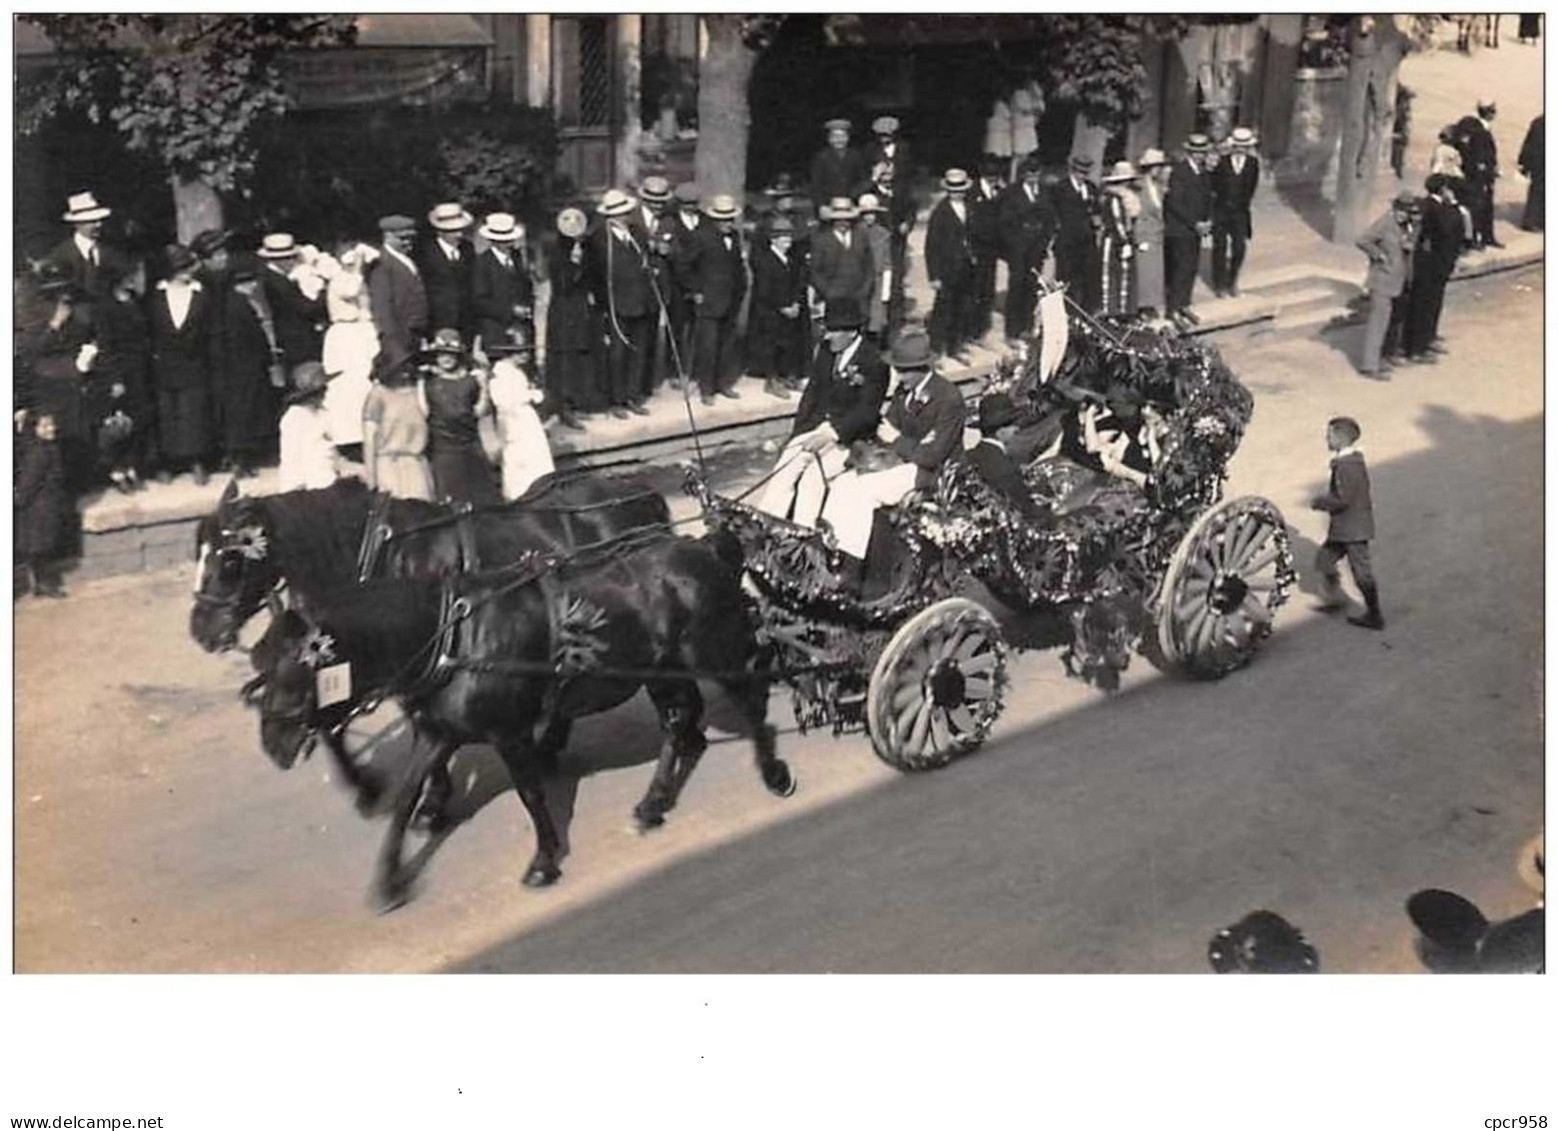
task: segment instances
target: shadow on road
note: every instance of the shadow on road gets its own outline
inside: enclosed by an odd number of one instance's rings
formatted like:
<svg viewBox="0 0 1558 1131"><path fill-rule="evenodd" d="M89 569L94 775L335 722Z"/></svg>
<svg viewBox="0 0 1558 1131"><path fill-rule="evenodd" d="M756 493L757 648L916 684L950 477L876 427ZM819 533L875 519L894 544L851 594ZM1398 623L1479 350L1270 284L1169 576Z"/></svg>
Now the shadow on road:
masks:
<svg viewBox="0 0 1558 1131"><path fill-rule="evenodd" d="M451 965L465 972L1203 972L1210 933L1259 906L1294 920L1325 955L1325 970L1415 969L1403 899L1427 885L1480 891L1513 876L1510 861L1541 819L1542 419L1509 424L1430 406L1419 420L1432 442L1427 451L1371 468L1380 531L1374 554L1391 627L1375 634L1323 616L1288 617L1251 667L1210 685L1159 676L1023 731L1002 728L980 754L935 774L904 777L680 860L623 890ZM1294 546L1301 574L1308 574L1314 543ZM1313 602L1296 592L1289 607L1302 610Z"/></svg>

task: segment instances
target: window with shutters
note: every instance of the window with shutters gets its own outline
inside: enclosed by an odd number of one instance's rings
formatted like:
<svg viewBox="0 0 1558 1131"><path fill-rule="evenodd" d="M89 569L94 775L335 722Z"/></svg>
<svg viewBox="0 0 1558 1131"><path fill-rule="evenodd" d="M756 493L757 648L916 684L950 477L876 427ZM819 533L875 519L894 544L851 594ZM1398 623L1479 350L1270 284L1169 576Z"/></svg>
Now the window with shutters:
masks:
<svg viewBox="0 0 1558 1131"><path fill-rule="evenodd" d="M601 128L610 126L612 116L611 25L609 16L558 17L553 17L555 104L558 124L566 128Z"/></svg>

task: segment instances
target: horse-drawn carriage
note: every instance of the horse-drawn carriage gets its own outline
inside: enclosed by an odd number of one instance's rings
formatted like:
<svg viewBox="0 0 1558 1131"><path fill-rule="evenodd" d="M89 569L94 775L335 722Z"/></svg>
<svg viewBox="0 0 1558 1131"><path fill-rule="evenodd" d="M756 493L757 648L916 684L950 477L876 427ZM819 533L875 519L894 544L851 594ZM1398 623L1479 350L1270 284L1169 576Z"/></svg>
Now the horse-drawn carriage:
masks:
<svg viewBox="0 0 1558 1131"><path fill-rule="evenodd" d="M1063 656L1069 673L1112 690L1134 646L1160 667L1214 680L1247 662L1266 635L1295 578L1285 523L1274 505L1256 496L1222 500L1226 469L1251 415L1252 399L1212 349L1177 336L1076 319L1064 361L1051 381L1039 380L1037 356L1007 363L991 384L1018 400L1026 420L1038 428L1111 388L1127 387L1157 407L1159 461L1142 487L1056 456L1024 467L1025 479L1046 518L1036 522L1010 505L963 459L946 463L934 490L915 493L887 515L896 562L884 591L863 595L840 582L840 558L828 532L805 529L713 493L694 475L689 482L704 504L707 524L739 541L765 635L776 653L775 671L791 686L798 724L844 732L865 728L879 757L903 771L937 768L981 745L1005 705L1007 647L997 616L975 594L980 586L1012 609L1058 613L1070 637Z"/></svg>

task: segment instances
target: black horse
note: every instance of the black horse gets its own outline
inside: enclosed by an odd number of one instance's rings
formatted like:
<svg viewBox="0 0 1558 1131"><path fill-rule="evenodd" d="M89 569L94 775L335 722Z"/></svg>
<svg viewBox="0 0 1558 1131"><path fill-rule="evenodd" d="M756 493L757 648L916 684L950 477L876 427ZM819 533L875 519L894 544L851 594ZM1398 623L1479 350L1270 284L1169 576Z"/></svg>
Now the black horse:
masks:
<svg viewBox="0 0 1558 1131"><path fill-rule="evenodd" d="M730 695L749 725L763 782L771 792L786 797L795 789L790 770L776 755L774 731L766 722L768 683L753 616L741 588L739 567L705 541L650 532L567 562L522 563L509 571L436 580L378 580L322 597L276 616L254 653L264 681L258 700L264 750L279 767L289 768L317 735L385 696L396 697L413 723L414 755L398 789L375 880L376 897L385 911L403 903L432 846L449 831L446 823L433 827L430 844L409 861L403 860L404 838L418 801L418 782L445 769L455 750L468 743L489 742L500 754L535 829L536 851L523 876L526 886L545 886L559 878L560 841L544 801L541 781L549 760L537 741L554 723L608 710L647 688L665 737L654 778L634 813L641 830L660 825L705 749L703 700L694 677L714 680Z"/></svg>
<svg viewBox="0 0 1558 1131"><path fill-rule="evenodd" d="M506 565L527 553L564 551L604 543L616 536L639 529L669 529L670 515L664 497L636 479L576 473L546 477L520 500L501 507L467 510L373 493L357 479L341 479L327 489L298 491L266 497L241 497L231 483L213 512L197 528L197 575L189 632L207 652L233 648L240 628L269 601L278 608L277 591L284 582L294 603L305 608L319 595L374 577L442 577ZM330 732L324 742L343 780L353 789L360 813L373 810L383 787L353 761L339 732ZM429 806L450 794L447 780L429 781ZM567 740L567 722L561 720L546 744L560 750ZM257 693L262 676L243 689L247 700Z"/></svg>

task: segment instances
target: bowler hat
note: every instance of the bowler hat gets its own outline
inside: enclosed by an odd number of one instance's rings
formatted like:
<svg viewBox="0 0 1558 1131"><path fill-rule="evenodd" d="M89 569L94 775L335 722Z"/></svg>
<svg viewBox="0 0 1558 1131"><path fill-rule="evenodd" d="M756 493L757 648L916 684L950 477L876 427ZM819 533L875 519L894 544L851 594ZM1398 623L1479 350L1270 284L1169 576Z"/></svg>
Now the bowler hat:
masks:
<svg viewBox="0 0 1558 1131"><path fill-rule="evenodd" d="M930 367L933 363L934 355L927 333L917 327L906 327L897 336L892 345L888 359L889 364L896 369L921 369Z"/></svg>
<svg viewBox="0 0 1558 1131"><path fill-rule="evenodd" d="M971 179L968 173L960 168L950 168L945 173L941 182L943 189L950 193L966 193L971 188Z"/></svg>
<svg viewBox="0 0 1558 1131"><path fill-rule="evenodd" d="M92 192L82 192L68 195L67 210L63 215L64 221L72 223L84 223L102 220L111 215L111 209L98 203Z"/></svg>
<svg viewBox="0 0 1558 1131"><path fill-rule="evenodd" d="M836 130L842 130L849 133L852 129L852 124L849 119L841 118L834 118L824 122L824 129L829 132Z"/></svg>
<svg viewBox="0 0 1558 1131"><path fill-rule="evenodd" d="M482 225L478 230L478 234L491 243L505 243L517 241L523 236L524 230L512 214L501 212L488 213Z"/></svg>
<svg viewBox="0 0 1558 1131"><path fill-rule="evenodd" d="M640 185L639 194L641 200L653 203L661 203L669 201L672 195L670 183L665 177L658 175L652 175L644 178Z"/></svg>
<svg viewBox="0 0 1558 1131"><path fill-rule="evenodd" d="M231 232L223 229L208 229L197 234L190 242L190 247L200 258L207 258L222 248L226 247L231 237Z"/></svg>
<svg viewBox="0 0 1558 1131"><path fill-rule="evenodd" d="M257 256L249 252L239 252L232 257L228 271L230 279L235 282L257 279L263 267Z"/></svg>
<svg viewBox="0 0 1558 1131"><path fill-rule="evenodd" d="M703 210L712 220L735 220L740 214L740 209L733 197L727 194L717 194L709 199L703 206Z"/></svg>
<svg viewBox="0 0 1558 1131"><path fill-rule="evenodd" d="M289 233L270 233L263 236L258 254L261 259L287 259L298 255L299 251L293 235Z"/></svg>
<svg viewBox="0 0 1558 1131"><path fill-rule="evenodd" d="M1081 172L1089 172L1094 168L1095 162L1090 155L1083 153L1074 153L1069 157L1068 164L1071 169Z"/></svg>
<svg viewBox="0 0 1558 1131"><path fill-rule="evenodd" d="M379 218L378 225L380 231L387 234L402 233L414 233L416 229L416 223L412 218L399 214L394 214Z"/></svg>
<svg viewBox="0 0 1558 1131"><path fill-rule="evenodd" d="M1298 928L1273 912L1260 910L1247 915L1237 923L1216 933L1208 944L1208 961L1216 973L1318 973L1320 957Z"/></svg>
<svg viewBox="0 0 1558 1131"><path fill-rule="evenodd" d="M899 119L888 114L875 119L872 124L872 133L879 135L890 136L896 134L900 127Z"/></svg>
<svg viewBox="0 0 1558 1131"><path fill-rule="evenodd" d="M787 173L781 173L775 178L774 183L763 190L764 196L775 197L782 197L795 195L796 191L791 175Z"/></svg>
<svg viewBox="0 0 1558 1131"><path fill-rule="evenodd" d="M428 214L429 223L435 229L441 231L459 231L470 227L474 222L474 218L456 201L437 204Z"/></svg>
<svg viewBox="0 0 1558 1131"><path fill-rule="evenodd" d="M1003 393L993 393L980 400L978 415L978 429L987 436L1002 428L1016 423L1018 418L1016 408L1010 397Z"/></svg>
<svg viewBox="0 0 1558 1131"><path fill-rule="evenodd" d="M696 182L683 182L676 185L673 194L675 199L679 205L696 208L699 203L700 197Z"/></svg>
<svg viewBox="0 0 1558 1131"><path fill-rule="evenodd" d="M865 321L864 314L859 301L853 298L841 297L828 300L824 315L824 330L831 331L855 330L863 326Z"/></svg>
<svg viewBox="0 0 1558 1131"><path fill-rule="evenodd" d="M520 325L512 325L505 328L491 341L483 340L483 350L490 356L502 355L530 352L531 346L528 335L524 327Z"/></svg>
<svg viewBox="0 0 1558 1131"><path fill-rule="evenodd" d="M174 244L167 248L165 257L168 269L170 275L189 269L198 265L198 257L186 246Z"/></svg>
<svg viewBox="0 0 1558 1131"><path fill-rule="evenodd" d="M632 212L634 205L633 199L627 193L614 189L606 192L597 207L597 212L603 216L612 217L624 216Z"/></svg>

